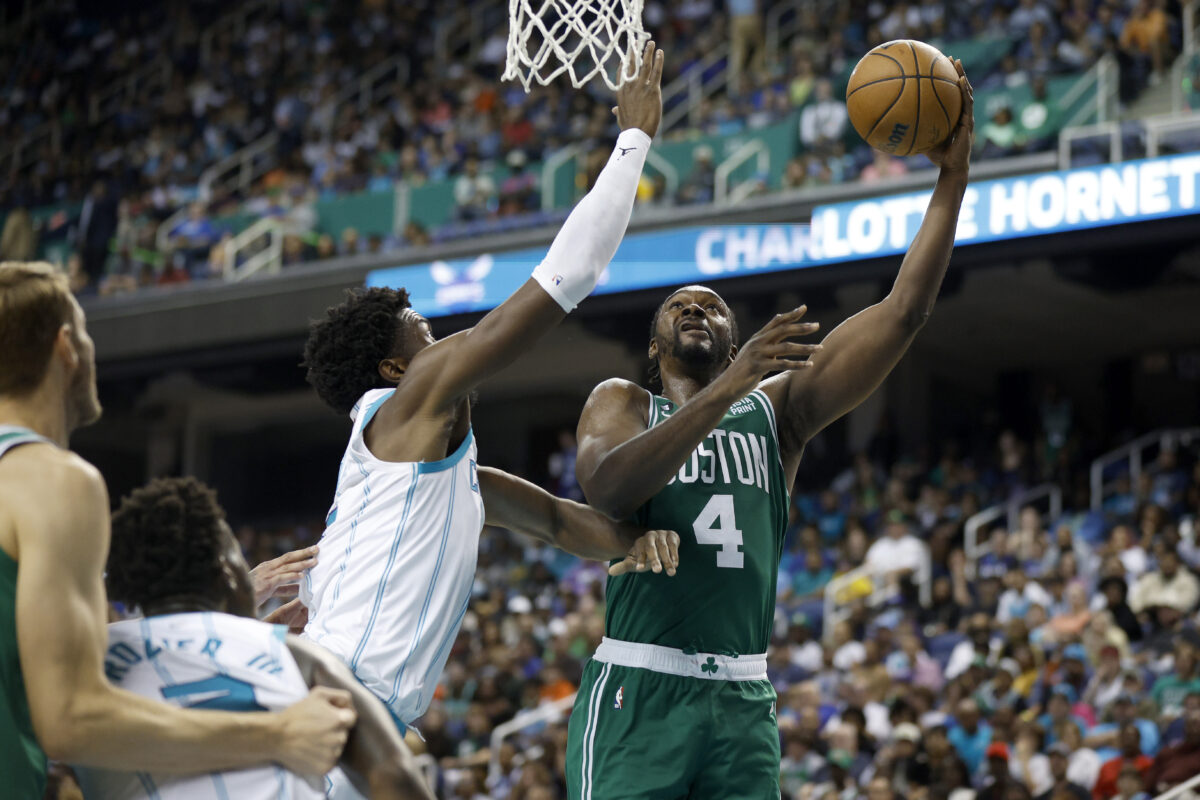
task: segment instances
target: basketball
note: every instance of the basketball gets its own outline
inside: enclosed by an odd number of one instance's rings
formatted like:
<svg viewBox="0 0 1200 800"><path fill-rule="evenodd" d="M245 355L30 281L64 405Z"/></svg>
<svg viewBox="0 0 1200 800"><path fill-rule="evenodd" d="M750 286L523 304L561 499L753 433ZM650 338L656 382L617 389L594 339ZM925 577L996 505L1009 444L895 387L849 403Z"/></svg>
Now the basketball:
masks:
<svg viewBox="0 0 1200 800"><path fill-rule="evenodd" d="M958 75L953 63L936 48L916 40L896 40L876 46L860 60L849 79L846 99L849 118L856 131L874 148L899 156L924 153L940 145L954 128L960 116L962 100L958 84Z"/></svg>

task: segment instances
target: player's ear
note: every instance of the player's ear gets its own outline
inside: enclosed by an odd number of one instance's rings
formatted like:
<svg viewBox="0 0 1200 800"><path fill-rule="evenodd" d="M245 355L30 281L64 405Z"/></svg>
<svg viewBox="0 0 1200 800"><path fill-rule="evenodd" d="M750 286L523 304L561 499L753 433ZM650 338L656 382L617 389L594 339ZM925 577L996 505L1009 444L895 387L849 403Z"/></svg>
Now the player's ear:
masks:
<svg viewBox="0 0 1200 800"><path fill-rule="evenodd" d="M405 359L390 358L380 361L378 369L379 373L384 380L390 383L398 383L403 376L407 368L409 362Z"/></svg>
<svg viewBox="0 0 1200 800"><path fill-rule="evenodd" d="M731 345L729 354L728 359L728 363L731 364L738 355L739 349L737 345Z"/></svg>
<svg viewBox="0 0 1200 800"><path fill-rule="evenodd" d="M63 359L68 367L73 370L79 366L80 358L75 342L74 332L70 323L62 323L55 338L54 349L55 354Z"/></svg>
<svg viewBox="0 0 1200 800"><path fill-rule="evenodd" d="M654 360L658 357L658 347L656 338L652 338L649 345L648 350L648 355L649 359Z"/></svg>

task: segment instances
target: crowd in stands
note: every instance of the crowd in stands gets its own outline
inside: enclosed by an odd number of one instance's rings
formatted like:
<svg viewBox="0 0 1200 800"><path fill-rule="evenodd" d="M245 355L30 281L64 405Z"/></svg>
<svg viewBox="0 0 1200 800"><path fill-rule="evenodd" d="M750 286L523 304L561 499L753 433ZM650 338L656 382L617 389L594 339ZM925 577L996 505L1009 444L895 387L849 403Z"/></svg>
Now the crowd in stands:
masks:
<svg viewBox="0 0 1200 800"><path fill-rule="evenodd" d="M1152 797L1200 772L1200 454L1194 446L1159 452L1136 480L1117 469L1100 510L1091 509L1087 478L1090 457L1069 400L1049 388L1033 432L1023 437L992 423L919 454L904 454L885 424L866 449L835 470L827 462L802 473L795 490L777 585L776 627L767 669L778 695L783 797L787 800L995 800L1132 800ZM483 535L474 596L432 707L417 726L423 741L409 740L438 761L439 796L459 800L562 800L566 717L533 715L572 695L603 632L605 568L493 528ZM1029 505L1009 527L1003 519L983 532L979 557L967 559L963 524L975 512L1046 480L1064 488L1063 511L1056 519ZM545 472L547 489L580 499L573 473L574 441L565 431ZM308 542L318 531L305 529L278 539L242 534L247 551L261 560ZM491 733L513 718L534 721L492 752ZM841 613L827 628L823 613L826 590L834 592Z"/></svg>
<svg viewBox="0 0 1200 800"><path fill-rule="evenodd" d="M216 3L183 0L108 18L69 0L48 3L32 40L0 54L8 91L0 110L0 133L10 143L52 125L58 134L33 140L34 161L0 180L0 209L61 205L72 211L36 224L24 214L12 214L13 246L69 236L79 260L69 266L81 287L106 293L222 275L228 271L222 237L236 232L227 218L278 217L294 232L285 244L284 265L336 255L393 250L441 238L419 226L370 236L320 230L315 203L357 191L389 192L397 180L415 186L452 181L455 207L444 236L464 235L504 220L542 222L536 164L570 144L583 144L578 189L585 190L603 163L606 143L615 131L609 95L596 85L578 91L558 83L529 92L499 80L505 56L505 26L492 30L471 56L438 63L434 45L440 25L463 24L487 4L479 0L360 0L354 4L278 0L242 26L218 26L215 36L202 33L220 19ZM979 157L1003 156L1046 148L1047 79L1084 70L1107 52L1119 57L1125 97L1160 79L1179 43L1178 11L1169 0L999 0L823 3L758 0L648 0L643 19L668 54L664 82L695 73L708 82L729 67L726 88L703 100L666 137L731 136L798 115L796 158L773 176L759 176L762 190L886 179L925 162L876 154L852 135L839 92L849 69L870 46L896 37L948 43L1003 39L1007 51L994 69L971 75L978 89L1031 87L1028 104L977 109ZM248 188L201 193L198 181L206 168L271 132L279 139L263 156L270 168ZM644 203L711 203L715 165L711 147L703 146L676 193L649 173L640 194ZM366 105L344 91L361 72L399 58L403 66ZM781 19L791 33L776 52L767 52L766 13L778 6L789 7ZM194 213L168 230L166 252L154 232L164 219L199 202ZM134 72L143 77L129 90L107 93ZM732 55L714 63L706 58L727 42Z"/></svg>

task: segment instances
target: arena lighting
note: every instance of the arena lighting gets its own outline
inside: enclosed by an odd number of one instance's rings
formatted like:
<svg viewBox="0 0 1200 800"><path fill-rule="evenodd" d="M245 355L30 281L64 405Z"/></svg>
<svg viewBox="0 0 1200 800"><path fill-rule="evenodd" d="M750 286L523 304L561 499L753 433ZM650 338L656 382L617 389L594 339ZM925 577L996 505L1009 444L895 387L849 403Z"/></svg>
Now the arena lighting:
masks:
<svg viewBox="0 0 1200 800"><path fill-rule="evenodd" d="M915 235L931 193L925 191L819 206L814 210L811 224L727 225L688 227L626 236L595 293L605 294L682 284L692 281L803 268L904 253ZM1197 191L1200 174L1200 153L1167 157L972 183L966 191L955 243L965 245L1200 213ZM472 259L388 268L369 273L367 286L406 286L418 311L430 317L492 309L528 278L529 270L545 256L544 247L493 254L487 252Z"/></svg>

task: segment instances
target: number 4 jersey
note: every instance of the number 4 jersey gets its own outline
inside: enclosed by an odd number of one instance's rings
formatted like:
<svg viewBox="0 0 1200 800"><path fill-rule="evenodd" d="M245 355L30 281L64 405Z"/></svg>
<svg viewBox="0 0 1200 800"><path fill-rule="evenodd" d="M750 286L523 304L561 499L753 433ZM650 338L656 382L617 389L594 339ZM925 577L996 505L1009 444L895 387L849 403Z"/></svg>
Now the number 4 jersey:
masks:
<svg viewBox="0 0 1200 800"><path fill-rule="evenodd" d="M113 623L108 627L109 641L105 656L105 674L116 686L148 698L187 708L239 711L279 711L308 695L307 685L285 642L286 628L223 613L197 612L165 615ZM325 798L324 781L316 788L279 766L257 768L185 777L77 768L84 796L117 800L150 799L175 800L263 800L278 798Z"/></svg>
<svg viewBox="0 0 1200 800"><path fill-rule="evenodd" d="M650 528L676 530L680 537L680 567L676 575L630 574L608 578L606 633L612 639L660 645L684 650L729 655L763 654L767 651L773 624L777 573L788 516L788 496L772 404L760 389L732 405L715 430L699 444L668 484L636 513L635 522ZM648 426L660 424L677 410L675 404L663 397L652 396Z"/></svg>

